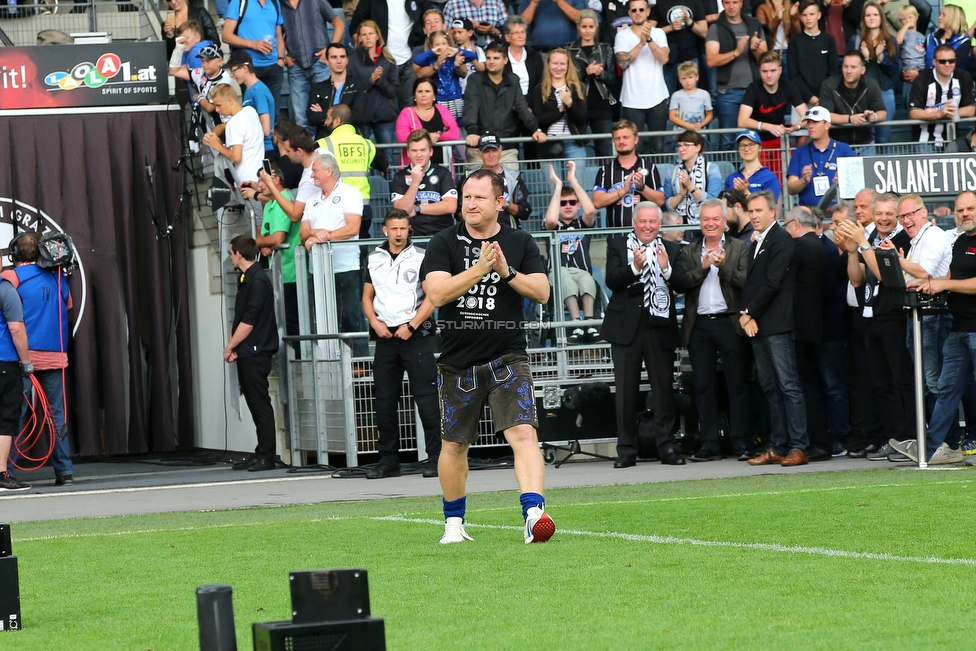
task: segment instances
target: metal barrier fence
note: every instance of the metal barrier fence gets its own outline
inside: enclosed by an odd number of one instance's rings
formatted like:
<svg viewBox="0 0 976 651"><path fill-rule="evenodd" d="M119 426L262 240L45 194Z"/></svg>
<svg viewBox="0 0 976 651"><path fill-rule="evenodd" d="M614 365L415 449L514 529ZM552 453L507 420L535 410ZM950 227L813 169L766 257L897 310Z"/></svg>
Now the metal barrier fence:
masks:
<svg viewBox="0 0 976 651"><path fill-rule="evenodd" d="M149 0L110 0L75 2L71 0L11 0L0 5L0 29L7 35L14 46L28 46L60 42L57 35L48 31L60 32L64 34L100 32L108 33L114 41L159 39L145 12L150 5Z"/></svg>

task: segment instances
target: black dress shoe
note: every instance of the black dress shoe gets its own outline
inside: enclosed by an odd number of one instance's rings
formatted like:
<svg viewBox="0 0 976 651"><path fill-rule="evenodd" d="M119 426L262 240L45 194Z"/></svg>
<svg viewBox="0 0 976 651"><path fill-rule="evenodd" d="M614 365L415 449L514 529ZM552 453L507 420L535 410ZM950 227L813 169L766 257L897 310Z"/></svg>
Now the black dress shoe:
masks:
<svg viewBox="0 0 976 651"><path fill-rule="evenodd" d="M401 473L400 468L395 468L385 464L378 464L378 465L370 469L366 472L366 479L377 479L393 477L398 477Z"/></svg>
<svg viewBox="0 0 976 651"><path fill-rule="evenodd" d="M686 461L679 451L671 450L665 452L661 457L661 463L665 465L685 465Z"/></svg>
<svg viewBox="0 0 976 651"><path fill-rule="evenodd" d="M241 461L234 463L232 467L234 471L246 470L254 466L258 462L258 458L255 456L250 456Z"/></svg>
<svg viewBox="0 0 976 651"><path fill-rule="evenodd" d="M632 467L636 465L636 459L630 458L619 458L614 462L613 467L616 469Z"/></svg>
<svg viewBox="0 0 976 651"><path fill-rule="evenodd" d="M261 471L274 470L276 466L274 459L255 459L255 463L248 468L248 472L257 472Z"/></svg>
<svg viewBox="0 0 976 651"><path fill-rule="evenodd" d="M428 461L424 468L422 475L425 478L434 478L438 477L438 465L436 460L428 460Z"/></svg>
<svg viewBox="0 0 976 651"><path fill-rule="evenodd" d="M59 486L72 485L74 484L73 475L71 474L56 476L55 485Z"/></svg>
<svg viewBox="0 0 976 651"><path fill-rule="evenodd" d="M818 447L812 447L807 450L807 457L809 462L829 461L832 457L831 451Z"/></svg>

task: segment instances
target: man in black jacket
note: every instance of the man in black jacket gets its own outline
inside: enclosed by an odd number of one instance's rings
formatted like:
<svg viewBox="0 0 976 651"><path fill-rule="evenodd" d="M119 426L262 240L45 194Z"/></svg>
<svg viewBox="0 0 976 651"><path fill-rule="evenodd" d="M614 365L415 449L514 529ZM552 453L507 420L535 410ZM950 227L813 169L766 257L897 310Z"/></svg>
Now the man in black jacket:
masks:
<svg viewBox="0 0 976 651"><path fill-rule="evenodd" d="M356 35L362 21L369 19L377 23L382 37L397 66L399 79L399 102L401 108L413 106L413 83L416 78L413 63L412 48L423 45L425 39L424 26L422 18L430 6L429 0L359 0L350 23L350 33Z"/></svg>
<svg viewBox="0 0 976 651"><path fill-rule="evenodd" d="M831 113L831 134L836 140L852 145L866 145L874 142L874 123L883 121L888 118L879 84L874 80L866 76L866 66L863 54L857 50L851 50L844 55L840 74L829 77L822 84L819 93L819 103Z"/></svg>
<svg viewBox="0 0 976 651"><path fill-rule="evenodd" d="M263 268L255 262L258 251L255 240L247 235L238 235L230 241L229 254L233 266L241 271L235 303L233 324L229 340L223 351L223 357L226 363L236 362L239 385L255 424L258 442L253 456L233 465L234 470L247 470L254 471L273 470L275 466L275 425L274 412L270 398L268 381L273 357L277 352L279 344L277 324L274 313L274 295L271 282Z"/></svg>
<svg viewBox="0 0 976 651"><path fill-rule="evenodd" d="M794 238L795 248L792 265L795 269L794 305L796 360L806 407L808 436L810 441L808 456L809 460L829 460L831 456L831 442L828 434L817 362L819 347L823 341L824 301L827 284L827 253L816 232L818 221L811 208L800 206L788 211L782 228Z"/></svg>
<svg viewBox="0 0 976 651"><path fill-rule="evenodd" d="M508 61L506 45L494 41L486 47L485 71L476 73L469 78L464 94L463 122L467 131L467 162L480 164L481 158L478 149L481 134L489 130L499 138L510 138L519 136L521 132L520 126L524 126L535 142L542 143L546 141L546 134L539 128L538 121L529 110L527 101L522 93L518 76L506 72L505 67ZM517 168L518 151L516 147L503 152L502 163Z"/></svg>
<svg viewBox="0 0 976 651"><path fill-rule="evenodd" d="M688 280L681 261L679 245L660 238L661 217L659 206L645 200L634 207L633 232L613 237L608 243L606 285L613 292L602 327L601 336L611 344L616 391L616 412L618 436L616 469L635 466L638 451L637 416L642 363L647 371L653 399L653 431L660 459L664 464L681 465L685 463L673 434L676 416L672 390L674 351L680 342L673 295L687 291Z"/></svg>
<svg viewBox="0 0 976 651"><path fill-rule="evenodd" d="M748 203L749 216L757 236L750 247L747 280L743 290L740 324L752 341L758 376L768 403L770 414L771 446L761 455L748 461L752 465L779 463L785 467L807 464L808 437L804 398L797 370L794 340L794 289L796 273L792 263L794 251L794 240L776 222L776 200L771 192L763 191L750 195Z"/></svg>
<svg viewBox="0 0 976 651"><path fill-rule="evenodd" d="M306 119L311 126L316 129L315 140L329 136L329 130L325 125L328 109L336 104L343 104L350 107L353 116L361 115L362 101L365 95L365 89L361 89L358 81L347 74L348 52L341 43L333 43L326 47L326 55L330 73L330 78L312 85L309 97Z"/></svg>

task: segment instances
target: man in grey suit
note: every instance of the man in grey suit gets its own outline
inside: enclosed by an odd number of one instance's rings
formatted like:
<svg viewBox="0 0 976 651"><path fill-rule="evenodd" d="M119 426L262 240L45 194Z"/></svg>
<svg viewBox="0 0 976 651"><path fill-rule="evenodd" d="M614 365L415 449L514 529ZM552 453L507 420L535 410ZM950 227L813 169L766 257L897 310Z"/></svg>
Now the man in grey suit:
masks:
<svg viewBox="0 0 976 651"><path fill-rule="evenodd" d="M681 255L689 286L685 299L685 310L682 325L682 341L688 349L693 370L695 397L699 416L701 443L699 451L691 457L691 461L710 461L722 458L719 439L719 411L716 389L717 358L721 357L730 406L730 435L734 449L743 461L749 459L748 434L752 423L748 373L750 362L748 343L739 321L742 288L746 282L748 259L748 244L734 237L726 236L727 208L722 199L707 199L700 205L700 228L704 238L683 248Z"/></svg>

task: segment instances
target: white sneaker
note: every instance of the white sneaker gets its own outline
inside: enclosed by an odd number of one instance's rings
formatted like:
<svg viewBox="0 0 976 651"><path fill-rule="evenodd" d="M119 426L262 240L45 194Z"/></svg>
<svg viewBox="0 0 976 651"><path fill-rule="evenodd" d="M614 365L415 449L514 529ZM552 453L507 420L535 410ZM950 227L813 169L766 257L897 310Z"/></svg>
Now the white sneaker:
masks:
<svg viewBox="0 0 976 651"><path fill-rule="evenodd" d="M959 463L963 462L963 455L961 450L950 448L946 443L942 443L933 454L928 463L931 465L939 465Z"/></svg>
<svg viewBox="0 0 976 651"><path fill-rule="evenodd" d="M918 462L917 448L917 440L913 439L902 441L898 441L894 439L890 439L889 444L895 451L908 457L912 461L916 463Z"/></svg>
<svg viewBox="0 0 976 651"><path fill-rule="evenodd" d="M544 542L548 541L555 532L556 528L550 516L544 512L544 507L532 507L528 509L525 525L525 543Z"/></svg>
<svg viewBox="0 0 976 651"><path fill-rule="evenodd" d="M457 517L450 517L445 520L445 531L440 541L440 544L460 543L466 541L473 541L473 538L468 535L465 530L463 518Z"/></svg>

